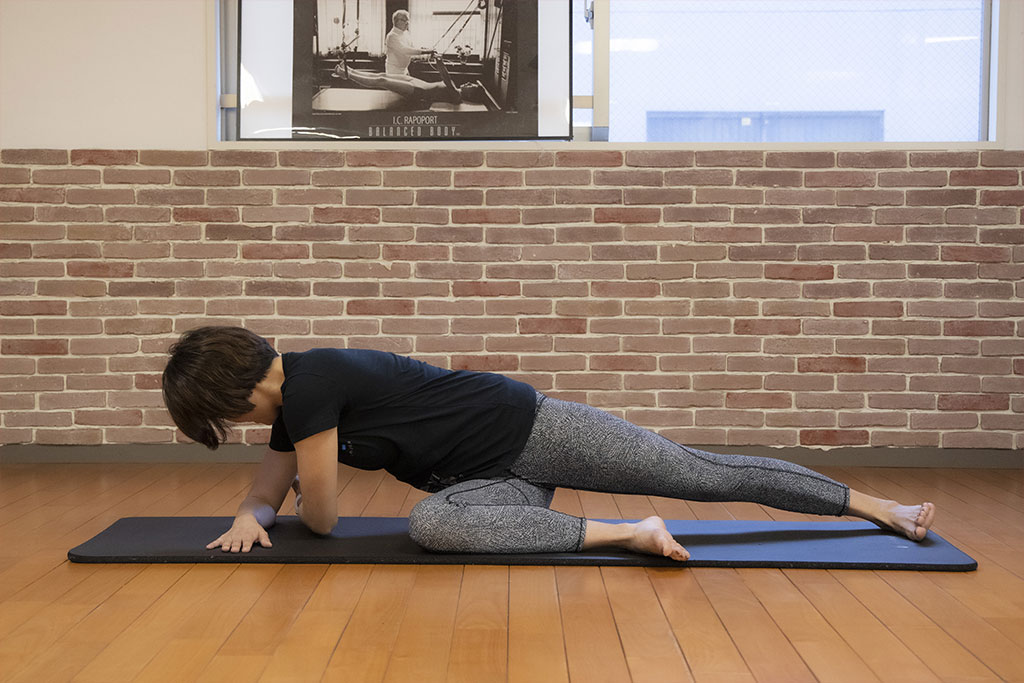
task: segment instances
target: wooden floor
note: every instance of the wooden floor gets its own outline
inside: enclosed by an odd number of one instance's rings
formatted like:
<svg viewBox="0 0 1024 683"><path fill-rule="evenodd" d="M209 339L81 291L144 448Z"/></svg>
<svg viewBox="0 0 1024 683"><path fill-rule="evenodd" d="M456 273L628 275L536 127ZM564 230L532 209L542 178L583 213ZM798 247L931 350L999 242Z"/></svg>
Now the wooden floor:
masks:
<svg viewBox="0 0 1024 683"><path fill-rule="evenodd" d="M827 681L1024 680L1024 470L833 469L825 472L869 493L911 501L930 499L939 506L935 530L980 561L977 573L740 569L671 569L564 567L290 565L77 565L66 562L66 552L120 517L142 515L230 515L247 491L252 465L0 465L0 681L316 681L614 681ZM645 497L558 491L555 508L598 518L637 518L656 512L671 518L803 519L750 504L695 504ZM343 469L340 515L405 516L422 494L379 473Z"/></svg>

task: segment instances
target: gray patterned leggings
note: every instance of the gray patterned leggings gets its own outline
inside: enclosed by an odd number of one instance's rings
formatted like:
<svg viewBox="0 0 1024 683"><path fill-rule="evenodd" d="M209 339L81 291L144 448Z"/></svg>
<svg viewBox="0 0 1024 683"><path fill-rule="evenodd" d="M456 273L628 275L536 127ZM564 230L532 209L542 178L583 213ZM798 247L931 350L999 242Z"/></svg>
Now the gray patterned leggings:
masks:
<svg viewBox="0 0 1024 683"><path fill-rule="evenodd" d="M837 516L845 514L849 500L849 487L798 465L771 458L713 454L679 445L654 433L592 407L539 395L536 419L526 446L503 478L465 480L437 492L416 504L410 515L410 535L419 545L437 552L512 553L578 551L586 534L586 520L548 509L556 486L614 493L642 494L703 501L747 501L798 512Z"/></svg>

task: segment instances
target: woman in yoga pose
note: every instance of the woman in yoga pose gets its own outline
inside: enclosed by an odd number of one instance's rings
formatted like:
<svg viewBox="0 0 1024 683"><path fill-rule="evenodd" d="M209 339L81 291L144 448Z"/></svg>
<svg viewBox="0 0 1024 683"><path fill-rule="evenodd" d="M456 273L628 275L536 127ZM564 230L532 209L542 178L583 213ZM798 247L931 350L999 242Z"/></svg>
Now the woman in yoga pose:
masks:
<svg viewBox="0 0 1024 683"><path fill-rule="evenodd" d="M332 77L348 80L364 88L389 91L394 92L411 101L428 103L439 102L458 104L464 102L487 103L487 96L483 85L478 81L456 86L441 58L437 56L432 57L429 61L439 73L442 80L437 82L429 82L405 74L372 72L348 67L345 54L342 54L342 61L335 68Z"/></svg>
<svg viewBox="0 0 1024 683"><path fill-rule="evenodd" d="M269 447L230 529L207 546L233 552L248 552L254 543L270 546L267 532L290 488L295 488L297 515L314 533L329 534L337 522L337 462L365 469L385 469L404 482L433 493L415 506L410 515L410 536L422 546L432 551L495 553L564 552L609 546L685 560L689 553L669 534L661 517L651 517L636 523L609 524L563 514L549 509L555 487L664 496L703 501L748 501L802 513L857 516L916 541L924 538L936 512L931 502L908 506L870 496L803 467L777 459L708 453L683 446L590 406L545 397L528 385L497 374L441 369L404 356L370 350L319 349L279 355L266 339L238 327L203 327L186 332L174 346L163 374L163 396L172 418L185 435L213 450L224 441L231 424L253 422L272 426Z"/></svg>

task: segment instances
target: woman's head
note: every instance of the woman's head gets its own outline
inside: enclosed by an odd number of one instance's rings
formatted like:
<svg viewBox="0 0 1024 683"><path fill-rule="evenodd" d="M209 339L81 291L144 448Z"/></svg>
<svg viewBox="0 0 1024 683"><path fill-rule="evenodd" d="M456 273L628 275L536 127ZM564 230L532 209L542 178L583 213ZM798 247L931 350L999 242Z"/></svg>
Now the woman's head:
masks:
<svg viewBox="0 0 1024 683"><path fill-rule="evenodd" d="M392 15L392 23L401 30L407 30L409 25L410 16L407 10L398 9Z"/></svg>
<svg viewBox="0 0 1024 683"><path fill-rule="evenodd" d="M186 436L214 450L226 440L229 420L253 410L254 406L248 399L255 388L266 376L277 353L265 339L243 328L211 326L197 328L186 332L169 350L170 356L163 374L163 398L174 422Z"/></svg>

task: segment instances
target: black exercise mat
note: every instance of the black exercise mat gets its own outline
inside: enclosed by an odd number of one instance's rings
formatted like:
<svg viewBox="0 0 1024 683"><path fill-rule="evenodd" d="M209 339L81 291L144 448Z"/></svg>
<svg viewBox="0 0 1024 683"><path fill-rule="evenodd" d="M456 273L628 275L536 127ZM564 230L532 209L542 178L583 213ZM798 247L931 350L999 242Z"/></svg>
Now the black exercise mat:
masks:
<svg viewBox="0 0 1024 683"><path fill-rule="evenodd" d="M681 566L665 558L611 550L564 553L510 554L441 554L423 550L408 537L408 518L342 517L329 537L314 536L295 516L283 516L269 532L273 547L254 546L250 553L230 553L204 547L231 526L231 517L138 517L121 519L92 539L68 552L69 559L77 563L236 563L439 564ZM964 571L976 570L977 562L933 532L919 544L883 530L868 522L831 521L815 522L711 521L668 520L668 529L692 555L686 566L882 569Z"/></svg>

